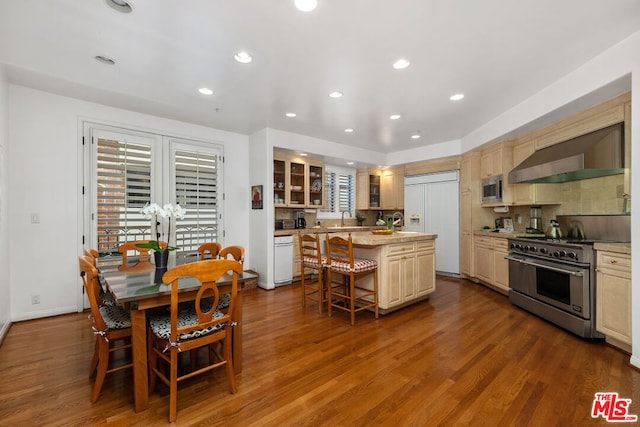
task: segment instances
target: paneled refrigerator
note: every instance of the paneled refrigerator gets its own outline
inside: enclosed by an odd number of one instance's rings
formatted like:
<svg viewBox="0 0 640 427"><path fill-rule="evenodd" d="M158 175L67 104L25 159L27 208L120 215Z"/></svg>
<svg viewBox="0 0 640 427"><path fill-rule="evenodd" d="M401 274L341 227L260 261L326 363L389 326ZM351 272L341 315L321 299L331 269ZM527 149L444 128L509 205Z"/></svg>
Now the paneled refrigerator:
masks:
<svg viewBox="0 0 640 427"><path fill-rule="evenodd" d="M441 274L459 275L459 180L458 171L448 171L439 173L405 177L404 214L405 230L438 234L436 245L436 271Z"/></svg>

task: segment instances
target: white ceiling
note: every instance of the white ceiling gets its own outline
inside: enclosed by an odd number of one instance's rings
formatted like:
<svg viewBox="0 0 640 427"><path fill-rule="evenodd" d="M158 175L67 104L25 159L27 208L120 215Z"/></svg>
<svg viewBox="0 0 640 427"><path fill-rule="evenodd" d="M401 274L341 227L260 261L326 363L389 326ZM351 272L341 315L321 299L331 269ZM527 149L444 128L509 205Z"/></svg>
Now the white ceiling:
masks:
<svg viewBox="0 0 640 427"><path fill-rule="evenodd" d="M292 0L130 0L134 13L122 14L108 7L104 0L0 0L0 63L4 64L11 82L100 103L245 134L269 127L385 153L409 149L422 145L459 139L640 29L640 0L542 0L523 2L508 0L463 1L459 0L319 0L318 8L309 14L296 10ZM247 66L233 61L233 55L241 49L253 54L254 61ZM408 69L393 70L392 63L403 56L412 62ZM101 64L93 58L100 54L115 59L114 66ZM451 102L449 96L460 91L466 95L463 101ZM199 94L198 87L213 88L213 97ZM343 91L341 99L328 98L329 91ZM403 115L398 121L388 120L394 112ZM416 141L409 137L418 130L422 137ZM285 118L286 112L298 113L295 119ZM354 128L354 133L346 134L344 128Z"/></svg>

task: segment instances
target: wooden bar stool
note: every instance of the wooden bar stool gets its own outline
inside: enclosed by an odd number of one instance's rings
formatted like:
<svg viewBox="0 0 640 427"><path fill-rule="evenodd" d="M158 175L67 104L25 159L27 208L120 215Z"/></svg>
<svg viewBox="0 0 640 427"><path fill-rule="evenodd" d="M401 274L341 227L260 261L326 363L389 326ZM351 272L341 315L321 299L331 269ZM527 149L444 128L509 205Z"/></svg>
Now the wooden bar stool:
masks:
<svg viewBox="0 0 640 427"><path fill-rule="evenodd" d="M335 308L349 312L351 319L351 324L355 326L355 313L364 310L374 308L375 318L378 319L378 279L377 264L376 260L354 258L351 232L348 236L348 240L338 236L330 237L327 232L326 246L327 258L327 271L328 315L332 316L332 309ZM373 290L357 285L356 280L373 273ZM342 276L342 285L334 286L333 277L334 273Z"/></svg>
<svg viewBox="0 0 640 427"><path fill-rule="evenodd" d="M310 234L304 234L298 232L300 254L301 272L302 298L302 306L306 307L307 298L317 304L319 313L323 313L323 306L327 301L327 294L324 271L326 268L326 257L321 254L320 238L318 233ZM305 269L310 270L312 274L317 272L317 280L305 280L306 273Z"/></svg>

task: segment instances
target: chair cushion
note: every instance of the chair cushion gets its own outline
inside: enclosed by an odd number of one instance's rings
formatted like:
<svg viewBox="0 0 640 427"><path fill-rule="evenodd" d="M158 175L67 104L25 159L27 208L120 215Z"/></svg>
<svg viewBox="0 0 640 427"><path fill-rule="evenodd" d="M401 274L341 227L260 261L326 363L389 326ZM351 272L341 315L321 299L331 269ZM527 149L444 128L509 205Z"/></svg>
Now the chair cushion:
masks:
<svg viewBox="0 0 640 427"><path fill-rule="evenodd" d="M321 267L326 267L327 265L327 257L325 256L321 256L321 266L318 265L318 258L316 257L308 256L304 256L302 261L305 267L309 267L314 269L318 269Z"/></svg>
<svg viewBox="0 0 640 427"><path fill-rule="evenodd" d="M165 314L150 318L149 323L150 327L154 334L161 339L170 340L171 328L170 314ZM187 310L179 311L178 316L178 326L182 327L199 323L196 311L188 308ZM214 326L179 335L177 340L185 340L202 336L221 329L226 325L224 324L218 324ZM223 312L216 310L213 315L214 318L218 318L224 316Z"/></svg>
<svg viewBox="0 0 640 427"><path fill-rule="evenodd" d="M337 257L332 259L330 266L331 270L344 273L350 273L352 272L357 273L374 270L377 268L377 263L375 260L354 258L354 267L351 271L350 262L348 258Z"/></svg>
<svg viewBox="0 0 640 427"><path fill-rule="evenodd" d="M102 291L100 295L102 301L102 305L107 306L112 306L117 305L117 304L113 296L110 292L106 292Z"/></svg>
<svg viewBox="0 0 640 427"><path fill-rule="evenodd" d="M105 323L109 329L122 329L131 327L130 312L117 305L107 305L99 307L99 309Z"/></svg>

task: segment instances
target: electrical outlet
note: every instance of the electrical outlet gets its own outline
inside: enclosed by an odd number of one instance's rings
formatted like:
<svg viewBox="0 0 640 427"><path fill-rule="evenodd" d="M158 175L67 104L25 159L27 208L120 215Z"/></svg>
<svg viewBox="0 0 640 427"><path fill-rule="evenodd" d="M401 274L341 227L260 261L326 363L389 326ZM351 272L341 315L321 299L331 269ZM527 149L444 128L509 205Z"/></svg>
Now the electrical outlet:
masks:
<svg viewBox="0 0 640 427"><path fill-rule="evenodd" d="M36 224L40 223L40 214L38 213L31 213L30 218L31 216L31 222L32 224Z"/></svg>
<svg viewBox="0 0 640 427"><path fill-rule="evenodd" d="M32 305L35 305L40 304L40 295L32 295L31 297L31 301Z"/></svg>

